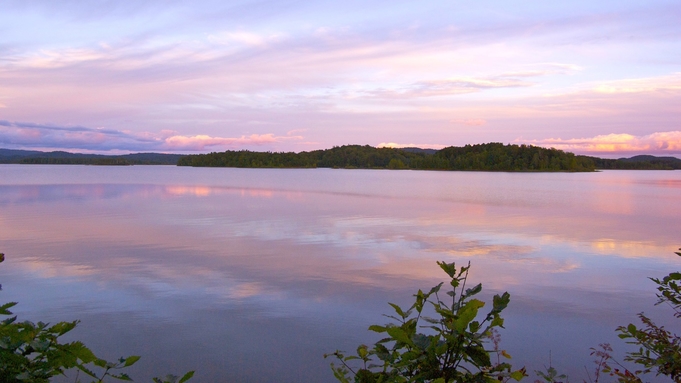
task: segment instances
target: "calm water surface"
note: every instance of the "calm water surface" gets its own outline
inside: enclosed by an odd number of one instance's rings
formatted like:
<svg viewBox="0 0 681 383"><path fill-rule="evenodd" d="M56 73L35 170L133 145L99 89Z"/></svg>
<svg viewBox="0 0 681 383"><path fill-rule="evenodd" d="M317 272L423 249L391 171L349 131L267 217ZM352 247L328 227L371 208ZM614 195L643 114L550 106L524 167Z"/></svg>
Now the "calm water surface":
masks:
<svg viewBox="0 0 681 383"><path fill-rule="evenodd" d="M471 280L483 283L485 299L507 290L512 294L501 345L513 355L514 366L526 365L529 371L548 365L550 352L554 366L571 374L574 382L585 378L584 365L591 369L589 348L610 341L620 353L628 349L616 336L615 327L635 321L635 314L642 311L673 327L669 308L654 306L654 285L646 278L681 269L681 260L672 253L681 246L681 171L607 171L596 173L495 173L309 169L305 170L215 169L162 166L106 167L80 166L0 165L0 250L8 255L0 269L1 301L19 301L16 311L20 318L53 321L81 319L73 335L107 358L136 354L144 356L129 373L138 381L148 381L151 376L196 369L196 382L334 382L323 354L338 349L353 351L358 344L378 340L367 328L371 324L385 324L390 302L408 305L415 290L430 288L445 278L435 260L472 264Z"/></svg>

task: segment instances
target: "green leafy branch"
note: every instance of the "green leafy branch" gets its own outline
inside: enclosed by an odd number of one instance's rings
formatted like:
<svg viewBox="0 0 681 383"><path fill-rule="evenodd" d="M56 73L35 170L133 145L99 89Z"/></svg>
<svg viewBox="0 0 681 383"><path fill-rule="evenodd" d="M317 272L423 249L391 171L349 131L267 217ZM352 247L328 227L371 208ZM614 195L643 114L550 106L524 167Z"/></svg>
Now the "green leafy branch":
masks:
<svg viewBox="0 0 681 383"><path fill-rule="evenodd" d="M380 340L371 348L360 344L355 355L346 356L340 350L324 356L333 356L340 362L338 366L332 363L331 367L335 377L341 382L349 382L354 375L354 382L432 382L437 383L460 382L505 382L511 379L520 381L525 375L525 369L513 370L511 363L498 361L492 364L491 353L509 360L511 356L503 350L486 348L495 328L503 328L504 321L500 314L508 305L511 296L507 293L493 296L492 309L478 321L479 311L486 303L472 297L482 292L482 285L478 284L471 288L466 288L470 265L457 269L454 263L438 262L439 266L450 278L451 289L445 293L452 299L449 305L438 296L444 282L439 284L426 293L420 290L414 295L416 301L406 310L395 304L389 303L396 314L384 316L396 321L383 326L373 324L368 330L386 334L386 338ZM349 362L355 360L361 361L360 368L352 368ZM434 317L424 316L426 308Z"/></svg>
<svg viewBox="0 0 681 383"><path fill-rule="evenodd" d="M67 370L76 369L95 379L93 382L102 383L107 377L123 381L132 381L129 375L120 371L131 366L139 360L141 356L132 356L121 358L113 363L97 357L94 353L81 342L60 343L59 338L74 329L80 321L60 322L53 325L43 322L17 321L17 317L9 310L18 303L10 302L0 306L0 315L9 317L0 322L0 382L7 383L48 383L53 376L64 375ZM163 379L153 378L155 383L184 383L193 376L194 371L190 371L180 378L172 375L167 376ZM0 262L4 261L5 255L0 252ZM99 374L95 372L94 368L102 370Z"/></svg>
<svg viewBox="0 0 681 383"><path fill-rule="evenodd" d="M667 330L662 326L657 325L643 313L639 313L638 316L644 326L638 327L633 324L618 327L619 337L626 340L630 344L638 345L638 349L627 354L625 361L633 362L643 367L643 368L634 372L637 374L654 372L658 375L667 375L677 382L681 382L681 337ZM662 279L650 278L658 287L658 301L656 305L665 303L670 305L675 312L674 317L681 318L681 289L679 285L681 278L681 272L672 272ZM681 256L681 252L674 253Z"/></svg>

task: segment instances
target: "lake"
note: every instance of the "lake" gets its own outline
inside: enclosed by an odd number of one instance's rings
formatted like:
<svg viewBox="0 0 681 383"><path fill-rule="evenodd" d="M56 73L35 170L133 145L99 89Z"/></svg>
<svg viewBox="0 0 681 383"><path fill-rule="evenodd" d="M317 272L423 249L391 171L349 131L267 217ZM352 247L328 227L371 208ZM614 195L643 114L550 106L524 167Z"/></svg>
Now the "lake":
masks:
<svg viewBox="0 0 681 383"><path fill-rule="evenodd" d="M616 337L615 327L637 321L636 314L642 311L677 330L668 307L655 306L655 285L647 279L681 269L681 258L673 254L681 245L681 171L607 171L591 173L515 173L305 169L248 169L159 166L104 167L67 165L0 165L0 249L8 258L0 267L1 302L19 301L14 311L22 319L50 321L82 320L68 339L79 339L104 358L142 354L142 359L128 372L137 381L149 381L152 376L196 370L195 382L335 382L324 354L340 349L350 351L381 338L366 329L370 324L388 324L389 302L408 306L417 289L428 289L446 278L435 261L472 263L470 282L483 282L483 299L507 291L512 294L500 345L513 356L512 363L533 371L551 363L576 381L586 379L585 366L593 371L589 348L609 341L620 358L629 348Z"/></svg>

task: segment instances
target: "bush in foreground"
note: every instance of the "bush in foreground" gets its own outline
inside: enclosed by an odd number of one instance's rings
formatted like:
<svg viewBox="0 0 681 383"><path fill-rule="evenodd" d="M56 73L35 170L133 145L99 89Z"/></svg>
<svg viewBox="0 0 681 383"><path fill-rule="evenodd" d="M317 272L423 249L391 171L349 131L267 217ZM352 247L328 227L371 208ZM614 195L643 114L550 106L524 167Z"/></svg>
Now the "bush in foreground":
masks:
<svg viewBox="0 0 681 383"><path fill-rule="evenodd" d="M136 363L141 357L135 356L123 357L113 363L97 357L94 353L81 342L61 343L59 338L74 329L80 321L66 322L60 322L53 325L41 322L19 321L9 309L16 305L15 301L0 306L0 316L8 317L0 322L0 382L7 383L48 383L53 376L64 375L67 370L75 369L94 379L93 382L102 382L107 378L111 378L126 381L133 381L123 370ZM184 383L192 377L195 372L191 371L181 377L169 375L164 378L153 378L155 383ZM0 253L0 262L4 261L4 254Z"/></svg>
<svg viewBox="0 0 681 383"><path fill-rule="evenodd" d="M434 287L427 294L420 290L415 295L415 301L409 309L405 310L397 305L390 303L396 314L387 316L395 321L384 326L372 325L368 329L380 333L384 333L388 336L371 346L359 345L356 355L346 356L340 351L325 356L334 356L340 363L339 367L331 363L334 376L341 382L350 382L353 377L356 383L384 382L431 382L436 383L459 382L506 382L511 379L520 380L526 375L524 368L516 370L506 361L502 362L500 358L511 359L504 350L499 350L494 337L496 328L503 327L504 320L500 315L511 299L508 293L494 296L491 310L479 320L475 320L486 303L473 297L482 291L481 283L466 289L470 265L457 269L454 263L437 262L450 278L451 289L445 293L448 298L441 299L439 294L444 282ZM349 364L359 360L359 367L354 368ZM493 349L485 348L491 344L495 345ZM426 313L435 316L429 318Z"/></svg>
<svg viewBox="0 0 681 383"><path fill-rule="evenodd" d="M617 328L618 336L629 344L636 346L636 350L627 353L623 361L632 362L638 366L632 371L610 357L608 351L612 351L608 345L601 345L602 350L593 352L602 359L601 372L617 378L618 382L642 383L641 375L653 373L657 376L667 376L675 382L681 382L681 336L657 325L643 313L638 313L642 325L640 327L632 323ZM674 318L681 319L681 272L676 271L669 274L662 279L650 278L657 286L657 300L656 305L665 304L670 306L674 312ZM681 256L681 252L676 252L677 256Z"/></svg>

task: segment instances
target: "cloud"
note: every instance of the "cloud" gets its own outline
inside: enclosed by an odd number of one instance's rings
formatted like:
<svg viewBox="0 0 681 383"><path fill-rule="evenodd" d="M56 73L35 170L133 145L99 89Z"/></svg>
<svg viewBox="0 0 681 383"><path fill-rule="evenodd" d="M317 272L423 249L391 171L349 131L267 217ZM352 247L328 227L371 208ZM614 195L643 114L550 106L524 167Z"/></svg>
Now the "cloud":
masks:
<svg viewBox="0 0 681 383"><path fill-rule="evenodd" d="M263 47L272 42L280 41L285 37L281 34L274 33L276 34L265 35L243 31L238 31L234 32L225 32L217 34L213 34L208 36L207 40L212 43L229 45L234 44L241 44L246 46Z"/></svg>
<svg viewBox="0 0 681 383"><path fill-rule="evenodd" d="M552 147L563 150L580 153L597 154L620 153L676 154L681 154L681 131L670 131L668 132L658 132L642 136L636 136L629 134L616 134L600 135L589 138L570 139L552 138L541 140L515 140L516 143L523 143L546 147Z"/></svg>
<svg viewBox="0 0 681 383"><path fill-rule="evenodd" d="M487 120L478 118L474 118L472 119L459 119L453 120L450 122L457 124L469 126L482 126L487 124Z"/></svg>
<svg viewBox="0 0 681 383"><path fill-rule="evenodd" d="M106 52L108 47L103 47L106 48L102 50L86 49L42 50L28 57L24 57L22 61L16 60L15 65L23 65L28 68L42 69L55 68L77 65L87 62L94 62L108 59Z"/></svg>
<svg viewBox="0 0 681 383"><path fill-rule="evenodd" d="M214 137L206 135L197 135L191 136L181 135L176 132L165 130L158 133L143 132L139 133L100 128L90 128L79 126L60 126L27 122L12 122L0 119L0 145L8 147L23 148L45 148L96 151L131 151L193 152L209 150L221 150L243 148L278 143L285 141L297 141L302 140L303 136L289 134L285 136L278 136L273 133L244 135L237 137Z"/></svg>
<svg viewBox="0 0 681 383"><path fill-rule="evenodd" d="M444 2L423 7L400 1L387 9L381 1L363 4L361 18L354 3L315 4L304 2L245 1L238 4L207 3L202 6L153 0L141 3L108 2L106 6L87 4L24 6L8 7L1 16L5 40L0 46L0 118L16 121L47 121L113 128L127 133L109 146L147 149L152 143L160 147L217 148L221 145L270 145L268 134L306 127L311 145L326 147L360 141L382 142L398 138L404 142L457 143L510 140L516 137L588 137L600 133L624 131L634 134L678 129L679 78L598 82L594 80L651 76L671 71L669 52L677 51L679 27L674 18L680 5L603 6L597 10L553 4L544 6L517 5L492 14L481 4L463 8ZM85 146L96 136L109 137L103 131L50 131L50 139ZM154 132L169 128L178 132L167 136L156 133L129 133L137 127ZM291 150L303 143L295 140L295 146L277 146L276 150ZM651 89L661 102L641 93Z"/></svg>
<svg viewBox="0 0 681 383"><path fill-rule="evenodd" d="M530 77L538 74L524 74L506 75L502 75L490 77L456 78L440 80L429 80L414 82L401 87L389 88L382 88L363 92L366 96L374 98L410 98L444 96L471 93L489 89L508 88L528 87L533 85L533 83L519 79L522 77Z"/></svg>
<svg viewBox="0 0 681 383"><path fill-rule="evenodd" d="M297 133L301 133L306 131L309 129L295 129L287 131L286 135L289 136L295 135Z"/></svg>
<svg viewBox="0 0 681 383"><path fill-rule="evenodd" d="M301 136L278 136L270 133L268 134L254 134L247 136L242 136L238 138L233 138L213 137L205 135L188 136L176 135L166 138L162 144L163 150L178 151L203 151L207 149L216 147L229 148L249 146L257 146L281 142L287 140L298 140L304 138Z"/></svg>
<svg viewBox="0 0 681 383"><path fill-rule="evenodd" d="M652 92L663 91L681 91L681 72L677 72L669 75L654 77L631 79L626 79L604 82L595 86L592 91L599 93L612 94Z"/></svg>
<svg viewBox="0 0 681 383"><path fill-rule="evenodd" d="M553 70L557 73L564 73L568 74L576 72L583 71L584 69L582 66L574 64L566 63L549 62L545 63L541 63L537 64L543 66L551 68L556 68Z"/></svg>

